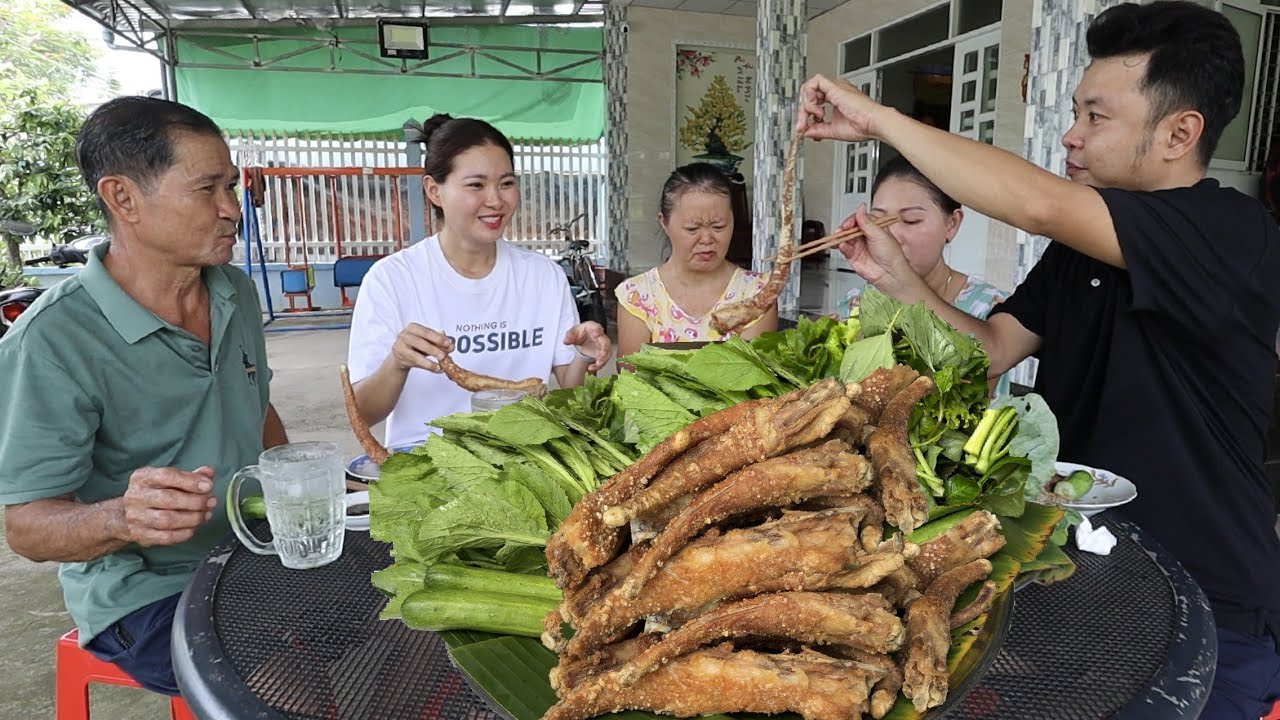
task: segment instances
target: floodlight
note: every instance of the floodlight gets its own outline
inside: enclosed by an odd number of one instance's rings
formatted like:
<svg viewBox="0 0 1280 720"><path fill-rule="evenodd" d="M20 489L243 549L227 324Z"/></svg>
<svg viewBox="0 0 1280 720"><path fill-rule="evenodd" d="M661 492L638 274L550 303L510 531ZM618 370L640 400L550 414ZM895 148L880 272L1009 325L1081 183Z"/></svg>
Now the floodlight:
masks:
<svg viewBox="0 0 1280 720"><path fill-rule="evenodd" d="M424 20L391 19L382 18L378 19L379 50L382 57L406 59L428 59L429 22Z"/></svg>

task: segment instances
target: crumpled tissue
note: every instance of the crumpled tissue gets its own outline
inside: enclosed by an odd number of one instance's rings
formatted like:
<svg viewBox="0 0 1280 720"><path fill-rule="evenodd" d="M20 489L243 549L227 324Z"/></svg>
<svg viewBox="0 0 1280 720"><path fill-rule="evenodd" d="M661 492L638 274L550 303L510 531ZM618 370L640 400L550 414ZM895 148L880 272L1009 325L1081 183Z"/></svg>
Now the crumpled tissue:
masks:
<svg viewBox="0 0 1280 720"><path fill-rule="evenodd" d="M1084 518L1075 530L1076 545L1082 551L1105 556L1109 554L1118 542L1107 527L1094 528L1088 518Z"/></svg>

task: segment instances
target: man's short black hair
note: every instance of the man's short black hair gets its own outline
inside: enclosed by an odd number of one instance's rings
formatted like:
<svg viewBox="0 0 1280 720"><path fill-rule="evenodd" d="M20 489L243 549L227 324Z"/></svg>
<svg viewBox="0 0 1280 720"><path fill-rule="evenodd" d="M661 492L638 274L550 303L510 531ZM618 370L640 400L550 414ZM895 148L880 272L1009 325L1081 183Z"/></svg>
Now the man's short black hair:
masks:
<svg viewBox="0 0 1280 720"><path fill-rule="evenodd" d="M174 161L174 133L181 131L222 137L221 130L213 120L198 111L179 103L151 97L130 96L113 99L94 110L85 121L77 138L76 157L81 173L104 215L110 220L105 203L97 193L97 183L106 175L126 176L145 188L171 167Z"/></svg>
<svg viewBox="0 0 1280 720"><path fill-rule="evenodd" d="M1226 127L1240 111L1244 81L1244 60L1239 34L1223 14L1185 0L1162 0L1143 5L1129 3L1113 7L1100 14L1091 25L1086 36L1089 54L1096 59L1150 53L1146 74L1141 86L1151 105L1149 123L1151 127L1172 113L1184 110L1197 110L1206 120L1199 144L1199 160L1207 166Z"/></svg>

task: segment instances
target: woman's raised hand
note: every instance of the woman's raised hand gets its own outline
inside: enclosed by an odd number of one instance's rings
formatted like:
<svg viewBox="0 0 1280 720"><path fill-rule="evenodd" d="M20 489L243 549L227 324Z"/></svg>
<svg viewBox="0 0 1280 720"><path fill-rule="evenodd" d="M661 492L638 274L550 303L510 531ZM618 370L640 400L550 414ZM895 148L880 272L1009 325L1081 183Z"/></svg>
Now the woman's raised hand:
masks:
<svg viewBox="0 0 1280 720"><path fill-rule="evenodd" d="M800 89L796 128L812 140L833 139L853 142L875 139L874 121L877 113L886 108L867 96L846 80L831 79L819 74L809 79ZM832 109L831 116L827 118L826 107L829 103Z"/></svg>
<svg viewBox="0 0 1280 720"><path fill-rule="evenodd" d="M897 297L899 292L923 281L911 267L899 243L888 230L877 225L867 213L864 205L860 205L856 212L841 224L841 230L860 228L863 232L862 236L841 244L839 249L859 276L888 295Z"/></svg>

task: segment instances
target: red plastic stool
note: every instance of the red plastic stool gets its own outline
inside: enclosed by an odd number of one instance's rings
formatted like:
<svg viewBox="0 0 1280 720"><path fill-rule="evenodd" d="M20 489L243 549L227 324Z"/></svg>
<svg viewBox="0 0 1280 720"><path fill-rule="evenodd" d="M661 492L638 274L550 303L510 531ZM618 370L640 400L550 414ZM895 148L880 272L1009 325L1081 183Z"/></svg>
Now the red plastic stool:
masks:
<svg viewBox="0 0 1280 720"><path fill-rule="evenodd" d="M95 683L141 688L139 684L117 666L98 658L78 645L78 630L74 629L61 637L57 643L55 655L55 720L89 720L89 683ZM182 698L170 697L170 711L172 720L195 720Z"/></svg>
<svg viewBox="0 0 1280 720"><path fill-rule="evenodd" d="M1280 720L1280 702L1278 702L1271 710L1262 720Z"/></svg>

